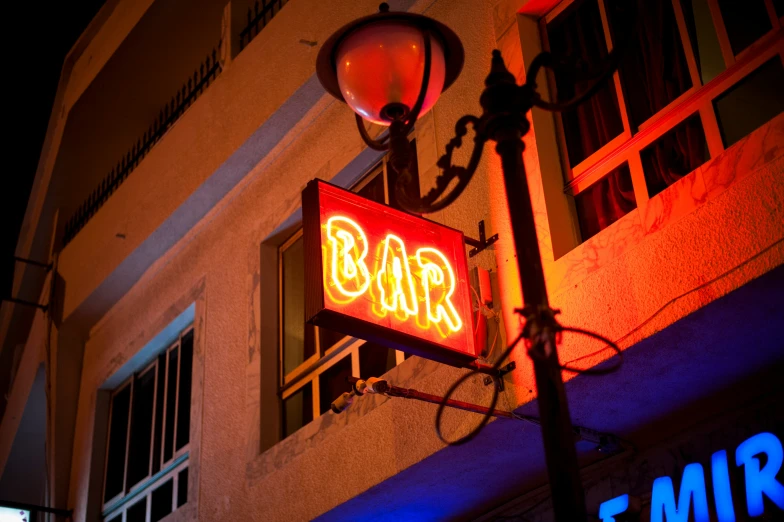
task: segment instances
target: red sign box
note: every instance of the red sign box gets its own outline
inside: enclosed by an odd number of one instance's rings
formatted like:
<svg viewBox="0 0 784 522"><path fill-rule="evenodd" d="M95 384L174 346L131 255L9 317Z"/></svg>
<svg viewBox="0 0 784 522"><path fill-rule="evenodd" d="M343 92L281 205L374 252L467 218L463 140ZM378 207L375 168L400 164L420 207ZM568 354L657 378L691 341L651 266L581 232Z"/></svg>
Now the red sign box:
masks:
<svg viewBox="0 0 784 522"><path fill-rule="evenodd" d="M470 294L463 233L459 231L369 200L319 180L312 180L302 194L306 271L305 319L316 325L456 366L463 366L477 359L474 344Z"/></svg>

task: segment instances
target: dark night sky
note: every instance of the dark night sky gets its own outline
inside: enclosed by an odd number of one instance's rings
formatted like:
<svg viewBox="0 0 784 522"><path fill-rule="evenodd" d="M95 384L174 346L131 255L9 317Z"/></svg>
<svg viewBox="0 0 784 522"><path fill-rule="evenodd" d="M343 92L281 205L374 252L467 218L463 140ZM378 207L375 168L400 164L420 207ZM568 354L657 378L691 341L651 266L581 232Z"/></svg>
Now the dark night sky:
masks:
<svg viewBox="0 0 784 522"><path fill-rule="evenodd" d="M0 178L0 207L2 223L0 241L0 296L7 296L10 292L14 264L12 259L35 175L65 56L106 0L68 0L61 2L14 2L4 8L8 32L4 64L5 72L4 81L7 92L5 118L5 167ZM35 298L35 296L16 296L22 298Z"/></svg>

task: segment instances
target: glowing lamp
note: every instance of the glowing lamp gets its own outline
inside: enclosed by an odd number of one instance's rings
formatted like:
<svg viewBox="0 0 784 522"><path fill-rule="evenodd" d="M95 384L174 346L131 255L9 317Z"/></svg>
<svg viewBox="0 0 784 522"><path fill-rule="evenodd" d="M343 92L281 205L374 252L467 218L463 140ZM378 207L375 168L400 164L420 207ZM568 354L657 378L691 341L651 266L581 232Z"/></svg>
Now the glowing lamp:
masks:
<svg viewBox="0 0 784 522"><path fill-rule="evenodd" d="M453 83L462 68L464 53L459 38L446 26L425 16L403 12L389 13L387 4L382 4L378 13L357 20L341 28L326 41L320 50L317 61L317 75L324 88L337 99L344 101L362 118L387 127L395 119L405 119L415 106L424 85L426 90L418 117L426 113L436 102L441 93ZM426 48L429 44L430 68L427 83L423 82L426 65Z"/></svg>

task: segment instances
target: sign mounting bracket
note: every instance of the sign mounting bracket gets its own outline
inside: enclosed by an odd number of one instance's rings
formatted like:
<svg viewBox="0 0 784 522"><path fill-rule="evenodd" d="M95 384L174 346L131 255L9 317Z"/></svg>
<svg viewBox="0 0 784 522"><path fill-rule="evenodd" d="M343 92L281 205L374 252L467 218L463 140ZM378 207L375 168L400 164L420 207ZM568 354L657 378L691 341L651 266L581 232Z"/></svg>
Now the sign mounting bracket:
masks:
<svg viewBox="0 0 784 522"><path fill-rule="evenodd" d="M498 234L494 234L494 235L486 239L484 220L480 220L478 224L479 234L479 239L474 239L464 235L465 243L474 248L469 251L469 257L473 257L495 243L498 239Z"/></svg>

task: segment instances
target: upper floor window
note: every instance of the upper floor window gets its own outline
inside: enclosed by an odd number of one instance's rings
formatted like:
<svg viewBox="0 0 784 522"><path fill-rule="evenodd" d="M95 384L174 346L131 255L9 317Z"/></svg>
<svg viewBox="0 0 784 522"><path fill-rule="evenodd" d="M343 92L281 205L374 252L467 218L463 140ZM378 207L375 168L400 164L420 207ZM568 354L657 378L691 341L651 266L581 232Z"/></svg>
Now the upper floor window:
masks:
<svg viewBox="0 0 784 522"><path fill-rule="evenodd" d="M586 102L556 117L567 194L573 195L582 239L586 240L644 203L784 110L784 69L782 65L781 20L772 0L574 0L566 0L540 20L544 48L570 59L575 67L550 71L548 80L551 97L564 102L582 91L600 68L609 51L628 37L628 52L614 77Z"/></svg>
<svg viewBox="0 0 784 522"><path fill-rule="evenodd" d="M279 292L279 314L280 392L282 399L282 436L286 437L330 409L331 402L341 394L352 389L346 378L353 376L363 378L382 375L405 359L405 355L401 352L305 323L304 318L304 276L305 262L301 228L278 248ZM399 209L393 197L397 174L385 161L352 189L361 196ZM417 169L414 163L415 186L419 185ZM416 140L411 143L416 159Z"/></svg>
<svg viewBox="0 0 784 522"><path fill-rule="evenodd" d="M193 329L188 329L179 336L178 340L112 392L110 411L104 486L104 519L111 522L156 522L187 502L191 396L193 357Z"/></svg>

